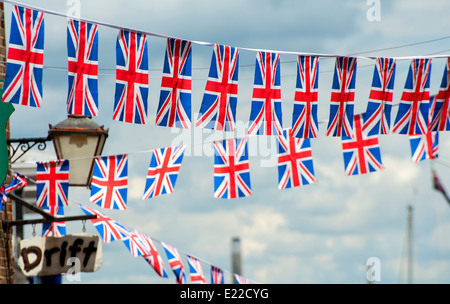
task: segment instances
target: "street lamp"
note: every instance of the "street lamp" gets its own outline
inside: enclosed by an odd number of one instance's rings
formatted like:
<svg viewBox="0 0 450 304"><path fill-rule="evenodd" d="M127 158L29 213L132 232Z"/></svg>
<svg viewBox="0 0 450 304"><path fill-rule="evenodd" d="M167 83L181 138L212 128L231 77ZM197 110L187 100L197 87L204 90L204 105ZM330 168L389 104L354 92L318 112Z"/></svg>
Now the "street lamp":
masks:
<svg viewBox="0 0 450 304"><path fill-rule="evenodd" d="M56 124L55 126L49 125L49 136L53 141L56 154L58 159L70 159L69 186L83 186L90 187L95 156L101 155L108 134L108 130L91 120L91 116L86 116L68 115L68 118Z"/></svg>

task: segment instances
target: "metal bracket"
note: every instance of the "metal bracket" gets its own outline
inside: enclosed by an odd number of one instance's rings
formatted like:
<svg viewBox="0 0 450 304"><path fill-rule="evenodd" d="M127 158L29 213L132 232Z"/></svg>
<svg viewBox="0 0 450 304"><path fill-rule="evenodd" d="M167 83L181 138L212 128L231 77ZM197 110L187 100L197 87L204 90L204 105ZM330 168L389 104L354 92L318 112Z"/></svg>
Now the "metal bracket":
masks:
<svg viewBox="0 0 450 304"><path fill-rule="evenodd" d="M10 149L10 153L9 160L12 165L27 152L34 147L37 146L38 150L41 151L45 150L47 146L46 142L51 141L51 136L45 137L27 138L11 139L7 139L7 143ZM13 158L19 150L20 148L21 154L13 160Z"/></svg>
<svg viewBox="0 0 450 304"><path fill-rule="evenodd" d="M6 232L11 226L21 226L31 224L50 223L54 222L73 221L77 221L97 218L97 215L86 215L76 216L56 217L30 204L24 200L20 197L12 193L7 194L7 196L16 202L29 209L43 216L43 219L21 220L6 221L2 221L3 228Z"/></svg>

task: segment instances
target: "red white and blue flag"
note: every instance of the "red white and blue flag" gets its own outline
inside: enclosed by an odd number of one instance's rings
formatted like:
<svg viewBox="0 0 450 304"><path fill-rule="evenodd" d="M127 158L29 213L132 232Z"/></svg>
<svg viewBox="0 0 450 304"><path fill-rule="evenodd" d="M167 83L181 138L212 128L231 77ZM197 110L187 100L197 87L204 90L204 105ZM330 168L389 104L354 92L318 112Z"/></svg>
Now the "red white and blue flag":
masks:
<svg viewBox="0 0 450 304"><path fill-rule="evenodd" d="M435 96L429 99L434 98L434 105L433 102L430 111L430 116L429 127L428 125L430 131L446 131L450 130L450 58L448 58L445 68L440 88L438 94Z"/></svg>
<svg viewBox="0 0 450 304"><path fill-rule="evenodd" d="M169 194L173 192L180 169L186 145L179 145L181 146L170 147L153 150L149 167L147 172L147 176L143 199L147 199L153 197L165 194Z"/></svg>
<svg viewBox="0 0 450 304"><path fill-rule="evenodd" d="M176 275L176 280L178 284L182 284L186 283L186 281L185 268L183 264L180 256L177 249L168 244L161 242L161 245L164 247L169 264L174 273L175 277Z"/></svg>
<svg viewBox="0 0 450 304"><path fill-rule="evenodd" d="M28 178L20 173L18 172L14 172L14 174L13 178L11 182L5 189L6 194L7 194L13 191L21 189L27 186L28 182Z"/></svg>
<svg viewBox="0 0 450 304"><path fill-rule="evenodd" d="M137 234L144 245L146 251L145 252L142 256L147 261L149 265L151 265L157 274L161 277L167 278L168 276L161 256L157 250L151 238L147 235L145 233L137 232Z"/></svg>
<svg viewBox="0 0 450 304"><path fill-rule="evenodd" d="M66 235L66 224L64 220L60 222L43 223L42 230L42 236L45 237L51 236L60 237ZM60 217L64 216L63 206L43 206L43 210L56 217Z"/></svg>
<svg viewBox="0 0 450 304"><path fill-rule="evenodd" d="M224 284L224 274L223 270L217 267L213 266L211 266L211 284Z"/></svg>
<svg viewBox="0 0 450 304"><path fill-rule="evenodd" d="M392 131L393 133L413 135L416 134L426 134L428 130L428 119L430 95L429 93L431 66L431 58L423 58L421 59L413 59L411 62L407 78Z"/></svg>
<svg viewBox="0 0 450 304"><path fill-rule="evenodd" d="M87 23L75 20L69 20L67 27L68 74L67 114L93 116L97 116L98 112L98 25Z"/></svg>
<svg viewBox="0 0 450 304"><path fill-rule="evenodd" d="M146 122L148 107L148 101L149 81L147 41L146 35L125 30L121 30L118 35L116 45L116 80L113 119L121 122L140 124L145 124Z"/></svg>
<svg viewBox="0 0 450 304"><path fill-rule="evenodd" d="M81 203L76 204L83 210L86 215L96 215L96 218L90 219L92 223L99 233L103 240L105 244L118 240L123 240L128 235L125 233L129 232L129 229L125 227L115 220L104 214L96 210L80 204Z"/></svg>
<svg viewBox="0 0 450 304"><path fill-rule="evenodd" d="M330 103L330 111L327 130L327 136L334 136L339 137L344 136L351 136L352 133L353 123L355 88L357 65L357 59L354 57L337 57L335 66Z"/></svg>
<svg viewBox="0 0 450 304"><path fill-rule="evenodd" d="M200 261L194 257L187 255L187 259L189 267L191 283L196 284L206 284L206 280L204 276L202 266Z"/></svg>
<svg viewBox="0 0 450 304"><path fill-rule="evenodd" d="M358 114L354 116L354 127L352 136L342 136L342 146L345 169L345 171L348 176L353 175L363 174L371 172L380 171L384 169L382 162L378 139L378 135L368 135L362 131L362 114Z"/></svg>
<svg viewBox="0 0 450 304"><path fill-rule="evenodd" d="M156 125L170 127L174 127L188 129L191 125L191 89L192 61L191 42L172 38L168 38L163 70L159 103L156 115Z"/></svg>
<svg viewBox="0 0 450 304"><path fill-rule="evenodd" d="M234 131L236 120L236 111L238 88L238 80L239 52L238 48L216 44L215 43L208 77L202 102L196 125L198 127L200 126L221 131Z"/></svg>
<svg viewBox="0 0 450 304"><path fill-rule="evenodd" d="M396 60L395 58L376 58L372 83L372 87L369 95L369 99L366 111L363 116L363 131L369 135L388 134L390 130L391 114L393 95L394 84L395 80Z"/></svg>
<svg viewBox="0 0 450 304"><path fill-rule="evenodd" d="M256 61L252 102L249 125L248 130L248 134L269 135L280 135L282 132L282 116L281 95L279 54L259 51L256 56Z"/></svg>
<svg viewBox="0 0 450 304"><path fill-rule="evenodd" d="M284 129L282 135L277 136L278 148L277 162L278 164L278 187L280 190L310 184L315 182L314 170L312 156L311 146L309 138L295 138L291 129Z"/></svg>
<svg viewBox="0 0 450 304"><path fill-rule="evenodd" d="M439 146L439 131L429 131L425 134L409 135L410 144L411 150L411 158L413 162L417 163L423 160L428 159L433 159L438 158Z"/></svg>
<svg viewBox="0 0 450 304"><path fill-rule="evenodd" d="M56 160L58 161L41 162L37 162L36 177L36 203L38 207L50 206L48 207L68 205L69 175L69 160Z"/></svg>
<svg viewBox="0 0 450 304"><path fill-rule="evenodd" d="M218 198L231 199L239 197L246 197L252 194L251 188L249 164L249 159L246 138L240 139L232 139L214 142L215 153L214 172L214 197Z"/></svg>
<svg viewBox="0 0 450 304"><path fill-rule="evenodd" d="M128 158L126 154L121 155L117 155L98 157L95 160L95 165L92 178L91 187L90 201L106 209L114 209L125 210L127 206L128 170Z"/></svg>
<svg viewBox="0 0 450 304"><path fill-rule="evenodd" d="M40 107L42 100L42 87L44 52L44 13L19 6L13 6L12 13L10 33L4 89L2 101L32 107Z"/></svg>
<svg viewBox="0 0 450 304"><path fill-rule="evenodd" d="M300 138L316 138L319 129L318 124L317 112L318 106L318 91L319 57L313 56L298 56L297 65L297 73L296 88L294 98L294 102L292 124L293 136Z"/></svg>
<svg viewBox="0 0 450 304"><path fill-rule="evenodd" d="M248 279L240 275L236 274L234 274L236 281L237 284L247 284L249 283Z"/></svg>
<svg viewBox="0 0 450 304"><path fill-rule="evenodd" d="M125 245L129 250L131 254L135 257L142 256L146 254L146 249L142 239L137 230L129 230L124 232L126 236L122 240Z"/></svg>

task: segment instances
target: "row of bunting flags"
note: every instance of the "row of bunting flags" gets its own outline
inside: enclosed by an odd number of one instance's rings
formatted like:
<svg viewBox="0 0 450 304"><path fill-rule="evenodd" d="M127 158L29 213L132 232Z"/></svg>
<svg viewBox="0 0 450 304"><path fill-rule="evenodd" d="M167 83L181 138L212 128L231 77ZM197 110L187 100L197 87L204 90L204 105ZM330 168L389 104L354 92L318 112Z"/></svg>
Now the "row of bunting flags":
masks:
<svg viewBox="0 0 450 304"><path fill-rule="evenodd" d="M428 58L418 57L412 59L395 121L391 127L391 112L397 58L372 58L375 62L372 84L366 112L362 116L361 125L363 131L370 135L394 133L411 135L424 134L430 131L449 131L450 57L447 61L440 89L432 105L429 92L432 55ZM44 12L19 6L13 6L12 14L3 101L31 107L40 107L43 95L42 88L44 52ZM116 40L116 78L113 119L128 123L145 124L147 119L149 80L147 34L121 28ZM74 115L98 116L98 24L69 19L67 26L68 81L67 104L67 113ZM239 48L214 43L209 73L195 126L222 131L233 131L236 123L239 59ZM168 38L163 67L160 96L156 117L156 125L180 128L190 128L192 124L191 107L192 42L176 38ZM280 70L280 54L272 51L257 51L251 109L248 127L248 135L283 135L282 117ZM319 55L298 55L297 66L297 77L291 127L293 136L299 138L316 138L319 130L317 115L318 99ZM354 136L354 107L357 57L336 56L326 136Z"/></svg>
<svg viewBox="0 0 450 304"><path fill-rule="evenodd" d="M189 254L185 254L188 267L183 264L181 256L178 249L164 242L156 240L141 232L135 229L129 228L108 216L92 208L76 203L79 208L87 215L95 215L91 222L100 235L104 243L107 244L118 240L122 241L134 257L143 257L146 262L151 266L160 277L165 278L169 277L166 270L163 259L153 241L158 241L162 246L166 254L167 260L174 274L178 284L183 284L188 283L186 276L189 274L190 283L197 284L206 284L207 282L202 265L205 261L199 258ZM1 201L1 210L3 210L3 203L6 202L8 194L14 191L22 189L27 186L29 181L36 183L39 188L41 178L37 175L36 182L18 172L13 172L13 177L11 182L8 186L3 185L0 187ZM59 222L43 223L42 237L53 236L59 237L66 235L66 230L65 221ZM225 284L225 270L208 263L210 266L210 284ZM63 205L59 205L51 200L49 200L42 204L43 210L57 217L63 217ZM253 282L247 278L237 273L232 273L237 284L247 284ZM66 174L54 169L54 174ZM51 192L51 188L46 190Z"/></svg>

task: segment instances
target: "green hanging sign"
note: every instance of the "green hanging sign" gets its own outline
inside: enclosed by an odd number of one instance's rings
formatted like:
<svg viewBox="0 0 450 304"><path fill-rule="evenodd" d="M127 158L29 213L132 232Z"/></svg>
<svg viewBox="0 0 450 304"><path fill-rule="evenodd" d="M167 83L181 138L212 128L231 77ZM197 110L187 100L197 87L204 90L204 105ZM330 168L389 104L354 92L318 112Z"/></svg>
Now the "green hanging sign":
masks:
<svg viewBox="0 0 450 304"><path fill-rule="evenodd" d="M6 133L6 129L7 123L11 114L15 111L14 106L10 103L3 103L1 100L3 93L3 88L0 88L0 147L0 185L4 184L9 168L9 153L7 143Z"/></svg>

